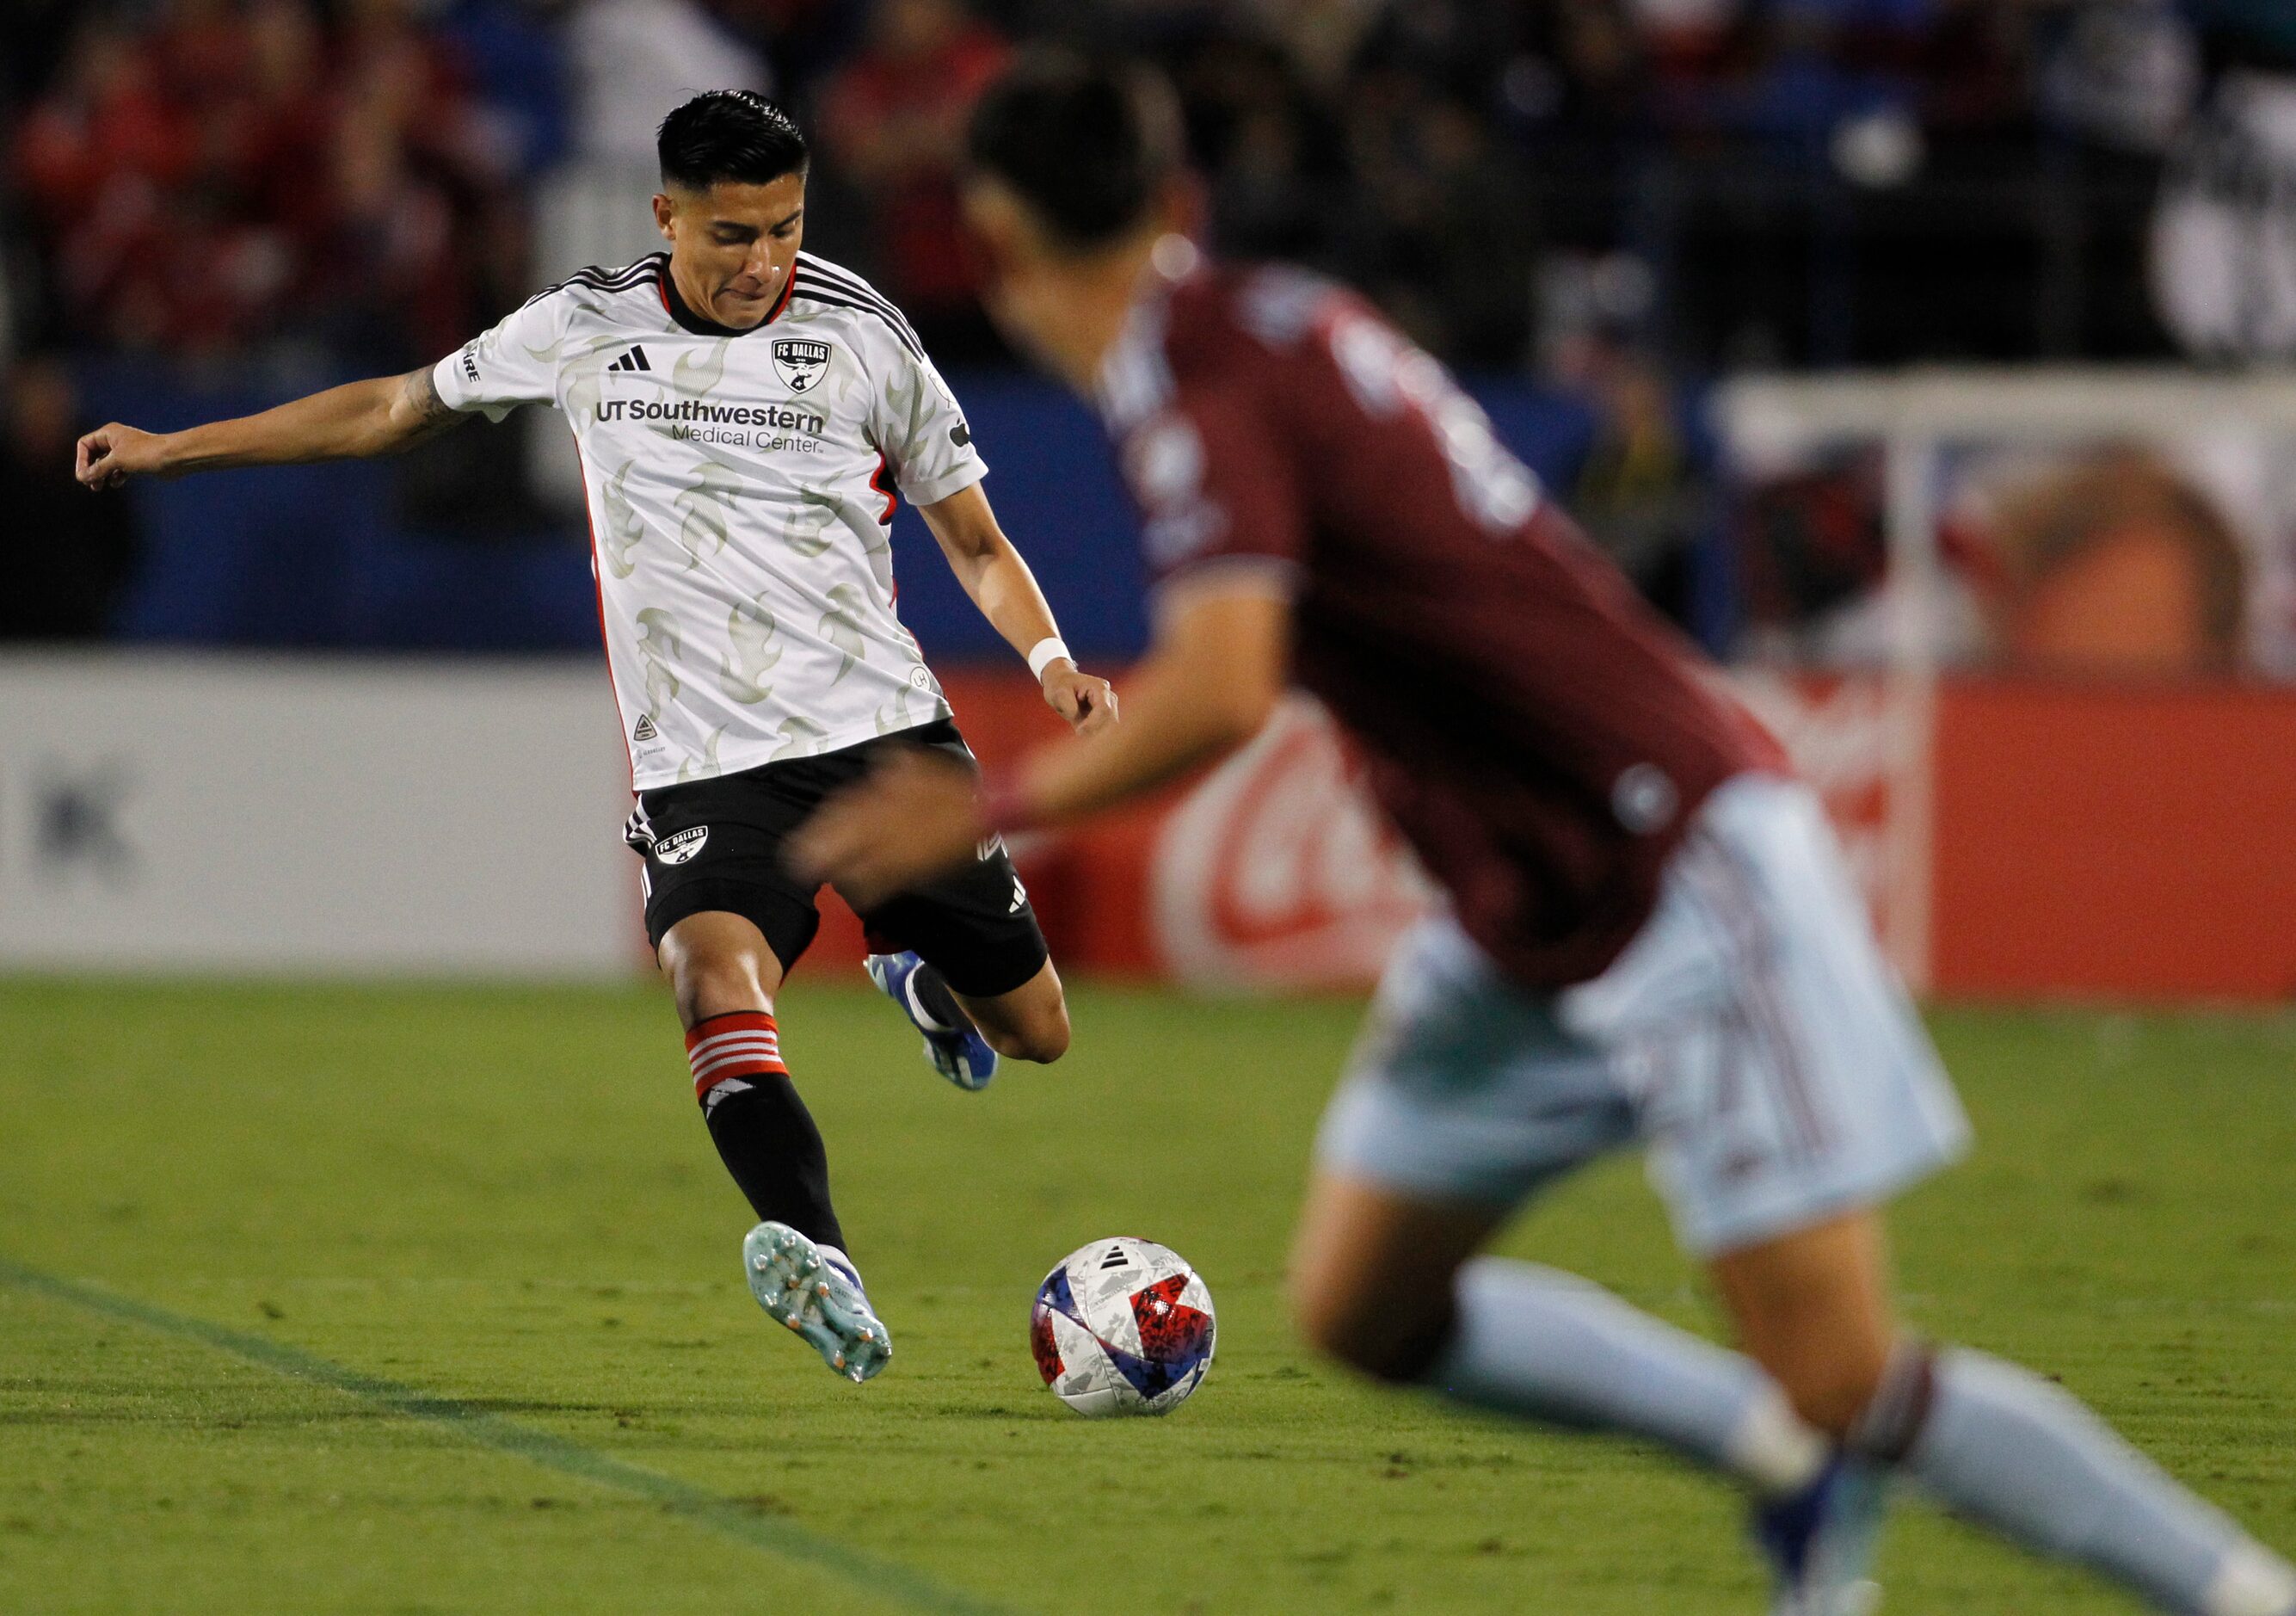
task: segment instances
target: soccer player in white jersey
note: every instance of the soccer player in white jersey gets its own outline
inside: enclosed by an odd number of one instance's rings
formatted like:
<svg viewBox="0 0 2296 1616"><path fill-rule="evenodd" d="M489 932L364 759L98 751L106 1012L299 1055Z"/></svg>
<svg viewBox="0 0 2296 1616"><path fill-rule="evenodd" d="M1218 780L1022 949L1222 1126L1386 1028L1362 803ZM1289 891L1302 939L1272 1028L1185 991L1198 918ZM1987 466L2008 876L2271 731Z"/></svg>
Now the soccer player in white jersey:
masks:
<svg viewBox="0 0 2296 1616"><path fill-rule="evenodd" d="M331 390L256 415L158 436L115 422L80 440L78 473L93 488L144 475L390 454L482 411L496 420L520 404L554 404L570 417L585 473L604 640L638 800L625 835L644 858L647 930L683 1020L696 1094L718 1150L760 1220L744 1243L745 1270L758 1302L857 1383L884 1366L890 1339L868 1302L830 1198L824 1147L778 1048L774 996L816 930L818 885L789 872L782 841L825 795L860 778L889 747L929 746L972 766L939 685L895 611L890 529L897 493L916 505L975 604L1037 673L1049 705L1085 733L1114 721L1113 691L1076 667L1026 563L1001 531L980 486L987 470L961 410L902 315L857 275L801 251L808 149L794 121L752 92L710 92L673 111L660 128L662 188L652 205L668 250L617 270L587 270L545 291L437 366ZM1064 996L1032 909L1000 841L986 841L961 870L862 912L872 939L869 974L921 1029L933 1064L962 1087L981 1087L1002 1055L1050 1062L1070 1040Z"/></svg>

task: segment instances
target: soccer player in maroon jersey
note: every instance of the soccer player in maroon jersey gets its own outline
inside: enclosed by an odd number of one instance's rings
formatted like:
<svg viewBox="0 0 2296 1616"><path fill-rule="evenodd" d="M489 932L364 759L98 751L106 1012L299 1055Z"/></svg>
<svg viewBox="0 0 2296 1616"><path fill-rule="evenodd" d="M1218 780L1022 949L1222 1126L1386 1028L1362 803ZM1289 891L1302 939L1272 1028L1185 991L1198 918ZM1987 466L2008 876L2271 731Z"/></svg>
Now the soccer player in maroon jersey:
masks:
<svg viewBox="0 0 2296 1616"><path fill-rule="evenodd" d="M1656 1439L1746 1483L1784 1616L1844 1616L1870 1604L1866 1571L1891 1472L2034 1548L2083 1563L2171 1610L2203 1616L2296 1616L2296 1573L2041 1378L1981 1354L1923 1343L1893 1317L1878 1205L1963 1151L1968 1128L1912 1006L1884 964L1818 806L1766 734L1576 532L1445 372L1353 295L1295 269L1211 265L1177 231L1187 213L1169 98L1153 81L1049 55L1026 61L986 97L974 123L966 211L990 267L992 308L1012 335L1099 407L1119 449L1156 581L1153 641L1117 727L1036 752L983 797L960 771L911 755L827 806L793 845L810 870L868 899L963 860L989 833L1077 821L1218 757L1256 730L1290 682L1322 698L1362 749L1375 796L1447 895L1450 907L1402 944L1322 1129L1294 1266L1294 1306L1311 1341L1365 1373L1523 1418ZM1675 1330L1572 1276L1476 1253L1525 1199L1589 1158L1628 1144L1645 1150L1684 1245L1706 1263L1743 1349L1732 1353Z"/></svg>

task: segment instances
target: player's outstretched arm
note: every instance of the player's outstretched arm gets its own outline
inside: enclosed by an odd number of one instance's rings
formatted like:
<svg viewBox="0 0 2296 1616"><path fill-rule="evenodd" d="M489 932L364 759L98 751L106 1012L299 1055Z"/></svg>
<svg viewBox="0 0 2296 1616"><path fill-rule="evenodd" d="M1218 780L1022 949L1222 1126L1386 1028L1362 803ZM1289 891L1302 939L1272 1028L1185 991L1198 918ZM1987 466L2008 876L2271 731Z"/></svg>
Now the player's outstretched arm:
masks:
<svg viewBox="0 0 2296 1616"><path fill-rule="evenodd" d="M1017 824L1045 824L1074 822L1128 801L1219 757L1253 736L1266 722L1288 685L1292 611L1287 595L1252 578L1184 580L1163 587L1149 655L1128 680L1128 706L1123 726L1072 742L1043 746L1026 756L1001 792L1000 813Z"/></svg>
<svg viewBox="0 0 2296 1616"><path fill-rule="evenodd" d="M1036 750L984 804L968 771L925 751L898 756L858 786L831 800L792 839L791 861L806 874L834 882L851 901L872 906L973 856L979 841L991 832L1076 821L1127 800L1216 758L1252 735L1264 724L1288 681L1290 604L1278 591L1209 583L1168 589L1150 656L1128 682L1128 712L1122 725Z"/></svg>
<svg viewBox="0 0 2296 1616"><path fill-rule="evenodd" d="M135 476L173 476L198 471L374 456L399 451L458 423L463 417L439 398L430 366L398 376L358 381L322 391L256 414L217 422L172 433L154 434L115 422L87 434L78 443L76 472L80 483L94 490L115 487Z"/></svg>
<svg viewBox="0 0 2296 1616"><path fill-rule="evenodd" d="M1052 611L1024 559L1003 531L978 483L919 509L958 579L981 612L1025 660L1046 641L1058 641L1058 631ZM1117 697L1109 681L1080 671L1071 658L1058 656L1046 662L1037 675L1048 704L1081 734L1094 734L1117 719Z"/></svg>

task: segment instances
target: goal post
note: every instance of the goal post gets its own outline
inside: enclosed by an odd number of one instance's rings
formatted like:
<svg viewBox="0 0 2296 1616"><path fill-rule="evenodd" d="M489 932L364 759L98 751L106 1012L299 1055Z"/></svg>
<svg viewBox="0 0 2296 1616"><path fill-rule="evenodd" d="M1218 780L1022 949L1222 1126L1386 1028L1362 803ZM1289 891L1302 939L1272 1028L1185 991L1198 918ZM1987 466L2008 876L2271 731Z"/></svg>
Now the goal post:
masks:
<svg viewBox="0 0 2296 1616"><path fill-rule="evenodd" d="M1894 963L1917 992L1931 981L1935 836L1935 747L1948 602L1940 534L1954 478L1972 455L2068 452L2144 443L2186 461L2196 481L2218 496L2247 554L2251 650L2263 666L2291 655L2279 641L2296 588L2290 542L2296 516L2296 372L2213 374L2195 370L2104 367L1971 367L1821 376L1744 376L1718 385L1711 405L1726 477L1742 488L1768 472L1862 447L1882 456L1880 515L1885 559L1876 654L1849 664L1741 667L1739 677L1833 810Z"/></svg>

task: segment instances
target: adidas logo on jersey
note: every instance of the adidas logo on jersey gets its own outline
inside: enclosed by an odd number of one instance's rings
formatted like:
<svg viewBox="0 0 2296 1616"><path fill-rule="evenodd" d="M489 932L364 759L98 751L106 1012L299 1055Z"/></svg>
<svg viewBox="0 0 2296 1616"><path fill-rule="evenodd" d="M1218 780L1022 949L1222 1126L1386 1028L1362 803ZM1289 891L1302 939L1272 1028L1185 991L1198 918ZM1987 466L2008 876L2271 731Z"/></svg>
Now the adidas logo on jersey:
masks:
<svg viewBox="0 0 2296 1616"><path fill-rule="evenodd" d="M632 740L641 743L655 741L659 736L659 732L650 714L643 714L632 731Z"/></svg>
<svg viewBox="0 0 2296 1616"><path fill-rule="evenodd" d="M652 368L642 346L633 345L625 354L606 367L610 372L651 372Z"/></svg>

